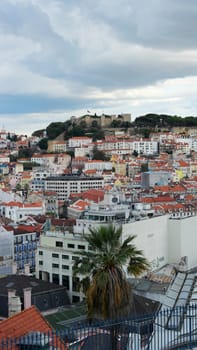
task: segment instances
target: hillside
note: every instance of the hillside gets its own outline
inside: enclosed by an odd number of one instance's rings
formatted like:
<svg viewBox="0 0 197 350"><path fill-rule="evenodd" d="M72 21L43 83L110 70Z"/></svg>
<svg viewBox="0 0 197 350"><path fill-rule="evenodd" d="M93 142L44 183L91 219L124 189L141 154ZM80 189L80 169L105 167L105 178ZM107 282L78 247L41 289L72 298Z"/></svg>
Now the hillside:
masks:
<svg viewBox="0 0 197 350"><path fill-rule="evenodd" d="M62 139L67 139L74 136L80 136L87 135L93 137L93 140L102 139L107 131L109 132L113 129L127 130L131 135L135 129L135 133L140 133L147 137L149 133L157 128L157 130L163 128L169 130L174 127L197 127L197 118L193 116L184 117L178 116L174 116L162 114L146 114L146 115L137 117L132 123L130 114L112 115L104 115L100 116L87 114L78 118L72 117L68 120L64 122L54 122L50 124L46 127L46 138L49 140L53 140L61 136ZM35 136L39 136L43 135L44 129L35 131L32 135Z"/></svg>

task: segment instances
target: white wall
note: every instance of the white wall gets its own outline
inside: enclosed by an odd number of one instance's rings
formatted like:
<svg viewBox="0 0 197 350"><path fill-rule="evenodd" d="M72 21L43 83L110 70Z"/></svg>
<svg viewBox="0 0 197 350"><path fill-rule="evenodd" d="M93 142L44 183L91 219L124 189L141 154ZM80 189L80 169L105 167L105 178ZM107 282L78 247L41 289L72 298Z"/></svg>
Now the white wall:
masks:
<svg viewBox="0 0 197 350"><path fill-rule="evenodd" d="M168 223L169 241L169 262L179 262L182 257L187 256L188 258L188 269L192 268L197 266L197 255L196 251L197 243L197 216L188 217L188 218L177 220L179 219L170 219Z"/></svg>
<svg viewBox="0 0 197 350"><path fill-rule="evenodd" d="M151 268L154 270L165 265L168 261L168 237L167 226L168 217L167 215L144 220L134 222L123 225L123 239L125 239L130 235L137 235L133 242L137 247L138 249L142 250L145 256L148 260L151 265Z"/></svg>

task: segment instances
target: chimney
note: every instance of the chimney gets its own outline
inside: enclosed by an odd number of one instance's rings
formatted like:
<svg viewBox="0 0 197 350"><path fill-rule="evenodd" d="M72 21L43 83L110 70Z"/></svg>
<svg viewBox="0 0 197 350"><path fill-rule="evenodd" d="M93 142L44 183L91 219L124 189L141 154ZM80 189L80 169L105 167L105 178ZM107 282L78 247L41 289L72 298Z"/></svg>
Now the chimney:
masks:
<svg viewBox="0 0 197 350"><path fill-rule="evenodd" d="M28 275L26 276L30 275L30 268L29 264L25 264L24 267L24 271L25 275Z"/></svg>
<svg viewBox="0 0 197 350"><path fill-rule="evenodd" d="M11 298L16 296L16 290L14 289L8 289L8 304L9 302L9 301Z"/></svg>
<svg viewBox="0 0 197 350"><path fill-rule="evenodd" d="M12 274L16 275L17 273L17 264L18 263L14 262L12 264Z"/></svg>
<svg viewBox="0 0 197 350"><path fill-rule="evenodd" d="M20 297L19 297L15 295L16 292L17 291L13 289L9 289L8 292L8 315L9 317L12 316L17 313L21 312L21 302Z"/></svg>
<svg viewBox="0 0 197 350"><path fill-rule="evenodd" d="M23 289L24 295L24 309L26 309L30 307L31 307L31 292L32 288L25 288Z"/></svg>

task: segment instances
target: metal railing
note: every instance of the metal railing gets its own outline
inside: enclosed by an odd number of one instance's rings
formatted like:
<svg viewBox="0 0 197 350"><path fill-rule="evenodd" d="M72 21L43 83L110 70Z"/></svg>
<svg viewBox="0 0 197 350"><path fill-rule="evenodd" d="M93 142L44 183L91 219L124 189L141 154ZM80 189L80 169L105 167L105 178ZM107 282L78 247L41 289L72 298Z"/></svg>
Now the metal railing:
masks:
<svg viewBox="0 0 197 350"><path fill-rule="evenodd" d="M197 348L197 304L191 306L176 308L176 310L168 309L159 311L155 314L149 314L142 317L131 317L114 321L101 321L99 322L84 320L75 323L68 327L64 327L60 330L54 330L47 333L43 333L38 331L34 331L19 337L14 338L10 336L6 338L0 338L0 350L12 350L16 349L23 350L30 349L39 350L43 349L76 350L152 350L194 349Z"/></svg>

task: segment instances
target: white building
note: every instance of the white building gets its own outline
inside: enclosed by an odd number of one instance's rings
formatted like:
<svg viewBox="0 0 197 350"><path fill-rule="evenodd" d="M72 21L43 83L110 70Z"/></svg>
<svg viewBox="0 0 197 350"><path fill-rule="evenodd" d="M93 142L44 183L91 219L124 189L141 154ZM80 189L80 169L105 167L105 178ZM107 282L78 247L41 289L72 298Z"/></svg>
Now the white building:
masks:
<svg viewBox="0 0 197 350"><path fill-rule="evenodd" d="M82 147L88 145L92 142L92 138L90 138L86 136L79 136L77 137L73 137L68 140L68 146L69 148Z"/></svg>
<svg viewBox="0 0 197 350"><path fill-rule="evenodd" d="M2 188L0 188L0 202L6 202L15 201L22 202L22 200L21 196L20 196L12 191Z"/></svg>
<svg viewBox="0 0 197 350"><path fill-rule="evenodd" d="M88 146L84 146L82 147L75 147L74 152L74 156L77 157L84 157L88 155L92 152L93 146L92 147Z"/></svg>
<svg viewBox="0 0 197 350"><path fill-rule="evenodd" d="M55 158L56 155L54 154L36 154L38 153L34 154L31 158L31 162L34 162L41 165L42 166L52 166L54 162Z"/></svg>
<svg viewBox="0 0 197 350"><path fill-rule="evenodd" d="M189 153L191 150L196 151L197 151L197 142L196 138L188 137L180 137L180 136L176 139L176 143L180 143L184 145L187 145L187 148L185 149L185 153Z"/></svg>
<svg viewBox="0 0 197 350"><path fill-rule="evenodd" d="M42 202L32 203L26 203L16 202L12 201L14 202L2 203L0 205L0 215L9 219L13 221L14 222L18 222L25 219L27 217L33 215L41 215L45 214L45 207L43 203Z"/></svg>
<svg viewBox="0 0 197 350"><path fill-rule="evenodd" d="M9 163L10 162L10 158L8 154L0 154L0 163Z"/></svg>
<svg viewBox="0 0 197 350"><path fill-rule="evenodd" d="M30 187L32 191L39 191L44 190L44 180L51 175L51 172L47 169L46 169L39 168L33 171L32 172L32 179L30 183Z"/></svg>
<svg viewBox="0 0 197 350"><path fill-rule="evenodd" d="M89 160L85 163L84 168L85 172L87 170L94 170L94 169L102 172L104 170L110 170L111 172L112 168L112 163L110 161L94 160Z"/></svg>
<svg viewBox="0 0 197 350"><path fill-rule="evenodd" d="M196 245L197 241L196 230L197 220L197 216L192 216L188 217L184 215L172 218L167 215L163 216L148 218L139 220L135 220L122 224L123 233L121 238L124 240L131 235L136 235L134 242L138 249L143 251L144 255L148 260L150 264L150 268L153 272L167 264L173 264L177 265L184 257L187 262L187 270L197 266ZM37 278L54 282L67 287L70 297L72 301L78 301L82 299L82 295L80 293L77 279L73 278L72 267L79 251L88 249L88 244L83 238L83 233L88 231L90 227L98 227L96 218L93 220L84 219L84 226L80 228L79 224L75 228L75 234L48 231L40 237L40 243L36 258L36 274ZM99 214L104 216L104 211ZM110 224L104 221L103 224ZM77 235L76 231L80 231Z"/></svg>
<svg viewBox="0 0 197 350"><path fill-rule="evenodd" d="M87 250L88 248L88 243L79 235L74 235L67 232L62 233L63 232L48 231L40 236L40 243L36 255L36 277L41 279L47 281L55 283L66 286L71 302L77 302L83 299L82 295L79 288L79 278L73 277L73 273L72 268L74 262L77 257L76 251Z"/></svg>
<svg viewBox="0 0 197 350"><path fill-rule="evenodd" d="M104 140L96 142L96 145L98 149L107 153L112 154L116 153L119 154L131 154L133 150L133 141L130 139L122 139L114 138L111 140Z"/></svg>
<svg viewBox="0 0 197 350"><path fill-rule="evenodd" d="M149 140L148 141L141 139L143 140L138 141L134 141L133 144L133 151L137 151L139 153L137 154L151 155L158 154L159 150L159 143L157 141L153 141Z"/></svg>
<svg viewBox="0 0 197 350"><path fill-rule="evenodd" d="M60 200L65 200L69 198L70 194L75 193L80 193L92 188L96 189L100 189L104 187L104 181L102 177L96 177L90 178L92 177L78 176L61 176L55 177L49 177L44 180L45 191L52 191L57 193L59 201Z"/></svg>

